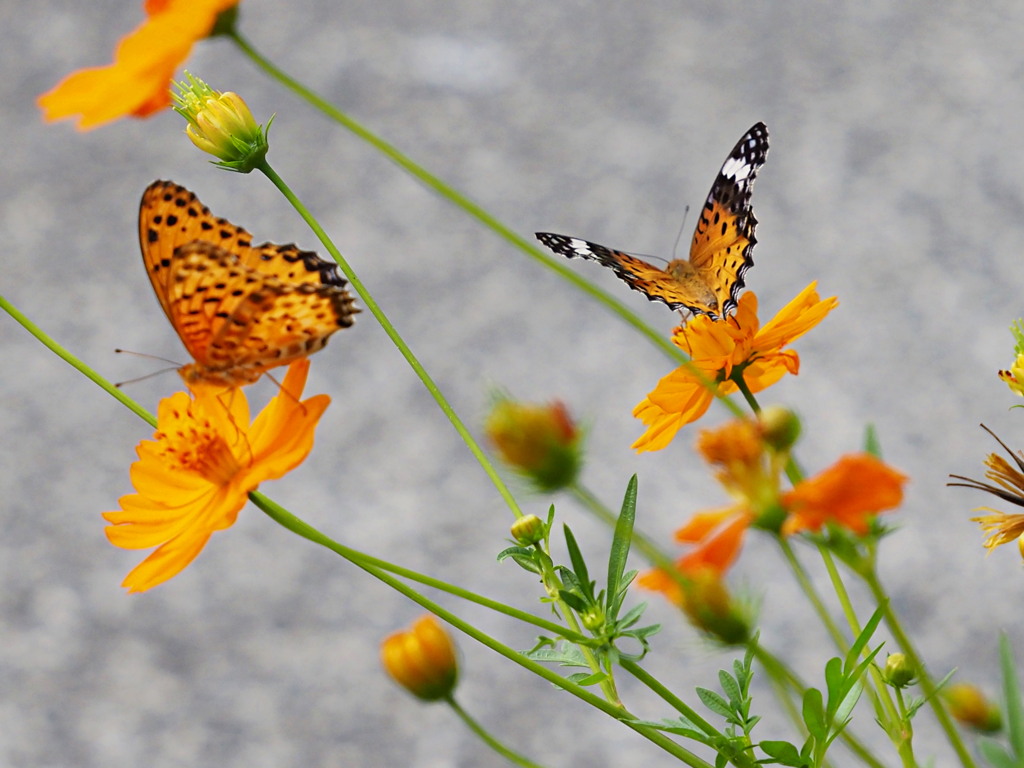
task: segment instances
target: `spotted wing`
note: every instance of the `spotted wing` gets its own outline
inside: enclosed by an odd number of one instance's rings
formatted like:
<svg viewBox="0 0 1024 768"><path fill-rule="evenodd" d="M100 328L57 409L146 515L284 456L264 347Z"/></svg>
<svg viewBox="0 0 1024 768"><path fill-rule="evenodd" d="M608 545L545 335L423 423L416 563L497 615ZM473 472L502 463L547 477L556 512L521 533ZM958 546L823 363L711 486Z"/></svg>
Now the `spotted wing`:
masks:
<svg viewBox="0 0 1024 768"><path fill-rule="evenodd" d="M237 256L240 263L266 274L273 275L287 282L344 287L346 283L335 264L319 258L315 253L298 249L294 244L279 245L268 242L253 246L251 234L243 228L213 214L191 191L170 181L156 181L147 188L140 203L139 226L140 242L144 263L158 298L166 313L169 309L166 303L171 277L167 270L176 248L197 240L211 243Z"/></svg>
<svg viewBox="0 0 1024 768"><path fill-rule="evenodd" d="M759 122L749 129L733 149L720 170L701 212L692 241L689 260L700 277L716 295L721 312L710 314L724 316L735 309L739 294L744 285L743 275L753 265L752 252L756 242L755 231L757 221L752 211L750 200L754 181L758 171L765 161L768 148L768 134L766 126Z"/></svg>
<svg viewBox="0 0 1024 768"><path fill-rule="evenodd" d="M569 258L583 258L595 261L611 269L632 288L644 294L649 300L663 302L673 309L685 308L692 311L713 313L713 309L700 300L695 292L660 268L634 256L588 241L573 237L549 233L536 233L536 238L554 252Z"/></svg>
<svg viewBox="0 0 1024 768"><path fill-rule="evenodd" d="M352 299L345 290L336 286L288 282L242 263L237 255L211 243L199 240L175 248L166 271L171 277L165 299L168 316L187 349L197 363L201 378L241 384L254 381L262 372L319 351L335 331L352 324Z"/></svg>

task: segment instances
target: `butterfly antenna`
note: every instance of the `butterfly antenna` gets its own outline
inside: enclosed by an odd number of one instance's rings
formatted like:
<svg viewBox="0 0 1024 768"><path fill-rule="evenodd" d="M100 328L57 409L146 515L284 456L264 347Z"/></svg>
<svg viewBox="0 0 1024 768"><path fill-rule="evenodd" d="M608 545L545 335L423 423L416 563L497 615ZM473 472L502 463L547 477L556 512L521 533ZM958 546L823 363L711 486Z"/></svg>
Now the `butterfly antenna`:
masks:
<svg viewBox="0 0 1024 768"><path fill-rule="evenodd" d="M690 206L686 204L682 221L676 237L672 251L673 259L677 258L678 247L685 228L687 218Z"/></svg>
<svg viewBox="0 0 1024 768"><path fill-rule="evenodd" d="M283 387L283 384L270 373L265 370L264 375L272 381L278 388L280 392L290 398L295 403L301 407L305 415L305 408L295 395Z"/></svg>
<svg viewBox="0 0 1024 768"><path fill-rule="evenodd" d="M179 362L165 358L135 351L127 350L118 348L113 351L118 354L127 354L149 359L155 360L173 365L180 368L183 364Z"/></svg>

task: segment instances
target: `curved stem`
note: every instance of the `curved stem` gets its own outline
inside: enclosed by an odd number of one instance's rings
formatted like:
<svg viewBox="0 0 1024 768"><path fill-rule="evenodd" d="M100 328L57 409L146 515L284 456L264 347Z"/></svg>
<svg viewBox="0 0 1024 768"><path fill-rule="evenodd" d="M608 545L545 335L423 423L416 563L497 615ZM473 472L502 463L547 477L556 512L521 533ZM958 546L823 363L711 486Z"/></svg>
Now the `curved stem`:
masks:
<svg viewBox="0 0 1024 768"><path fill-rule="evenodd" d="M336 247L331 239L286 183L265 160L257 166L281 192L302 217L337 263L362 300L410 366L461 437L473 455L484 470L516 518L522 517L522 513L514 497L486 454L479 445L430 376L349 264Z"/></svg>
<svg viewBox="0 0 1024 768"><path fill-rule="evenodd" d="M449 696L445 700L459 718L483 741L494 751L511 762L524 768L542 768L540 765L515 752L500 742L487 731L456 702L453 696Z"/></svg>
<svg viewBox="0 0 1024 768"><path fill-rule="evenodd" d="M489 636L380 568L367 562L351 559L353 564L429 611L455 628L499 654L613 717L689 765L710 768L708 764L656 730L634 721L631 714L624 707L612 704ZM250 493L250 499L270 517L287 529L315 543L332 542L330 549L348 560L346 549L289 512L272 500L260 493Z"/></svg>
<svg viewBox="0 0 1024 768"><path fill-rule="evenodd" d="M413 160L279 68L261 54L235 29L225 33L252 62L271 78L384 155L402 169L442 197L472 217L503 239L595 300L636 330L677 364L685 366L735 416L743 415L741 409L727 396L721 394L717 385L695 366L664 334L651 326L624 304L575 272L562 260L554 258L520 235L476 203Z"/></svg>
<svg viewBox="0 0 1024 768"><path fill-rule="evenodd" d="M113 384L97 373L89 366L66 350L29 319L4 297L0 295L0 309L4 310L38 340L63 360L76 369L152 426L156 426L156 418Z"/></svg>

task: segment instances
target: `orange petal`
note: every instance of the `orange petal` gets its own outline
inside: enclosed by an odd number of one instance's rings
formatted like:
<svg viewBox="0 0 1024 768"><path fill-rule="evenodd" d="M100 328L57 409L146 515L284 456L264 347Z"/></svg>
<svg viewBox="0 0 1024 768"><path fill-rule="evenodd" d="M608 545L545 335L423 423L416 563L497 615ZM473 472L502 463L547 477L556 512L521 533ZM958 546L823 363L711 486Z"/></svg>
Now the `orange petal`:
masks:
<svg viewBox="0 0 1024 768"><path fill-rule="evenodd" d="M166 581L179 573L195 559L210 538L210 532L193 531L189 536L182 535L159 547L128 574L121 584L132 593L145 591Z"/></svg>
<svg viewBox="0 0 1024 768"><path fill-rule="evenodd" d="M754 338L754 347L759 350L777 350L798 338L821 322L839 304L836 296L821 300L816 290L816 282L813 282L777 313L760 331Z"/></svg>

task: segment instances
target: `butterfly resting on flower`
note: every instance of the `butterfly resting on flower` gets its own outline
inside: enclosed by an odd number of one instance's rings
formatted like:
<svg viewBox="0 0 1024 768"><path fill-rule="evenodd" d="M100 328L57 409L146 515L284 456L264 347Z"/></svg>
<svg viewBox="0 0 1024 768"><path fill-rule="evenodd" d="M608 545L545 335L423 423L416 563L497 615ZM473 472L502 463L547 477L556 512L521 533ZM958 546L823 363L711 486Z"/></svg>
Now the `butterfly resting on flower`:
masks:
<svg viewBox="0 0 1024 768"><path fill-rule="evenodd" d="M750 202L752 187L758 171L765 161L768 149L768 132L764 123L757 123L749 129L732 150L718 174L700 214L691 244L689 258L670 260L664 269L629 254L578 238L544 232L536 233L537 238L552 251L569 258L583 257L609 267L632 288L644 294L650 301L661 301L673 309L682 309L717 320L725 317L735 309L739 295L744 285L744 274L753 264L752 254L757 221L753 214Z"/></svg>
<svg viewBox="0 0 1024 768"><path fill-rule="evenodd" d="M194 361L178 370L187 384L206 383L234 388L255 382L267 370L303 358L323 348L334 331L351 326L358 311L335 264L320 259L315 253L300 250L294 245L254 244L248 231L212 214L190 191L170 181L156 181L148 187L142 198L139 216L139 235L144 264L162 308Z"/></svg>

